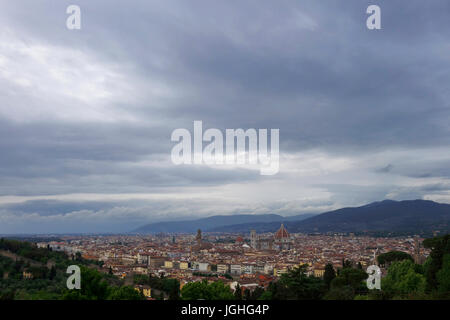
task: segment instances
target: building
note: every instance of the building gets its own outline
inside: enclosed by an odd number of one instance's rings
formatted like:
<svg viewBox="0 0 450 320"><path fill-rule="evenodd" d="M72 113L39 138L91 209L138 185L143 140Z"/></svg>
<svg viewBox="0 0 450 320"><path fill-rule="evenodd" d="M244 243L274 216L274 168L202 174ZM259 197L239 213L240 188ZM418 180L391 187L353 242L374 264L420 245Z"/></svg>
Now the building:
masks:
<svg viewBox="0 0 450 320"><path fill-rule="evenodd" d="M137 256L137 260L138 264L148 264L149 262L149 255L145 253L138 253Z"/></svg>
<svg viewBox="0 0 450 320"><path fill-rule="evenodd" d="M257 264L253 266L253 271L256 273L264 273L264 264Z"/></svg>
<svg viewBox="0 0 450 320"><path fill-rule="evenodd" d="M198 265L198 270L203 272L210 271L210 268L209 263L203 262L199 262Z"/></svg>
<svg viewBox="0 0 450 320"><path fill-rule="evenodd" d="M325 270L323 269L314 269L314 276L317 277L321 277L319 278L323 277L323 276L325 272Z"/></svg>
<svg viewBox="0 0 450 320"><path fill-rule="evenodd" d="M281 224L281 226L274 236L274 248L278 250L290 250L292 246L292 240L289 233L284 226L284 224Z"/></svg>
<svg viewBox="0 0 450 320"><path fill-rule="evenodd" d="M226 264L218 264L217 267L217 272L220 273L224 274L229 272L229 266Z"/></svg>
<svg viewBox="0 0 450 320"><path fill-rule="evenodd" d="M263 238L257 235L255 230L251 230L250 239L250 243L252 248L258 250L272 250L273 240L272 238Z"/></svg>
<svg viewBox="0 0 450 320"><path fill-rule="evenodd" d="M258 236L255 230L251 230L250 239L251 247L257 250L289 250L292 248L293 244L291 237L289 233L282 223L281 226L275 234L274 237L264 238Z"/></svg>
<svg viewBox="0 0 450 320"><path fill-rule="evenodd" d="M256 232L255 230L251 230L250 238L251 246L252 248L257 249L257 239L258 241L257 237Z"/></svg>
<svg viewBox="0 0 450 320"><path fill-rule="evenodd" d="M166 258L164 257L156 257L151 256L153 257L149 257L149 266L154 269L159 268L165 265L165 262Z"/></svg>
<svg viewBox="0 0 450 320"><path fill-rule="evenodd" d="M242 272L246 274L253 274L254 272L254 266L250 264L244 264L241 269L242 269Z"/></svg>
<svg viewBox="0 0 450 320"><path fill-rule="evenodd" d="M150 298L151 296L151 288L148 286L145 285L135 286L135 290L142 293L146 298Z"/></svg>
<svg viewBox="0 0 450 320"><path fill-rule="evenodd" d="M288 271L289 270L285 267L280 267L282 268L274 268L273 271L273 275L279 277L283 274L287 273Z"/></svg>
<svg viewBox="0 0 450 320"><path fill-rule="evenodd" d="M230 267L230 273L233 275L240 275L241 273L241 265L239 264L232 264Z"/></svg>
<svg viewBox="0 0 450 320"><path fill-rule="evenodd" d="M147 266L148 265L136 265L134 266L133 267L133 272L137 273L138 274L147 274L148 271Z"/></svg>
<svg viewBox="0 0 450 320"><path fill-rule="evenodd" d="M45 248L45 249L49 248L49 245L45 242L38 242L40 243L36 243L38 249L39 248Z"/></svg>
<svg viewBox="0 0 450 320"><path fill-rule="evenodd" d="M420 242L418 237L415 237L414 240L414 251L413 258L415 263L418 264L423 264L425 261L425 259L424 255L421 254L421 247Z"/></svg>
<svg viewBox="0 0 450 320"><path fill-rule="evenodd" d="M269 264L265 264L264 267L264 273L266 274L270 274L272 273L274 268L273 265Z"/></svg>
<svg viewBox="0 0 450 320"><path fill-rule="evenodd" d="M200 246L201 246L202 242L202 233L200 229L199 230L198 228L196 237L197 245Z"/></svg>
<svg viewBox="0 0 450 320"><path fill-rule="evenodd" d="M208 250L212 248L213 248L212 244L208 242L203 241L202 238L202 233L201 229L198 229L197 234L195 238L196 242L196 245L192 246L191 247L191 251L200 252L198 251L204 250Z"/></svg>

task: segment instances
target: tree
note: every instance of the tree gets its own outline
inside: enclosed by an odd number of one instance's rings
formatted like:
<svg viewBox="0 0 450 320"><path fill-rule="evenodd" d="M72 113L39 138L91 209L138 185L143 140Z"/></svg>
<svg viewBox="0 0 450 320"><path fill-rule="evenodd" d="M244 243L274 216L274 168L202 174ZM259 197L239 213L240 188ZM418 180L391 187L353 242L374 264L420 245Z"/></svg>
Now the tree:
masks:
<svg viewBox="0 0 450 320"><path fill-rule="evenodd" d="M327 289L331 288L330 287L331 281L336 277L336 273L331 263L329 263L325 266L325 270L323 278Z"/></svg>
<svg viewBox="0 0 450 320"><path fill-rule="evenodd" d="M15 296L15 291L11 289L2 294L0 294L0 301L3 300L14 300Z"/></svg>
<svg viewBox="0 0 450 320"><path fill-rule="evenodd" d="M450 234L441 237L437 237L424 240L423 244L425 248L431 249L429 260L426 264L426 269L425 273L427 282L427 291L440 291L438 278L437 275L443 267L444 263L444 255L450 254ZM441 276L445 273L441 273Z"/></svg>
<svg viewBox="0 0 450 320"><path fill-rule="evenodd" d="M359 290L357 289L361 287L362 282L368 278L368 275L364 270L352 268L347 268L342 270L340 276L338 277L342 277L345 281L345 284L348 285L353 288L354 291Z"/></svg>
<svg viewBox="0 0 450 320"><path fill-rule="evenodd" d="M165 278L163 281L163 285L162 290L168 294L169 298L169 300L177 300L179 299L180 291L180 284L178 280L176 279L169 278Z"/></svg>
<svg viewBox="0 0 450 320"><path fill-rule="evenodd" d="M354 299L355 294L364 292L368 289L363 282L363 280L367 279L368 275L365 271L357 268L347 268L340 269L339 275L332 280L330 284L330 290L325 297L325 299L334 299L343 300Z"/></svg>
<svg viewBox="0 0 450 320"><path fill-rule="evenodd" d="M275 300L277 293L277 287L275 283L271 282L268 287L267 290L262 293L258 299L259 300Z"/></svg>
<svg viewBox="0 0 450 320"><path fill-rule="evenodd" d="M108 298L110 300L145 300L145 298L141 292L137 290L130 286L124 286L120 287L112 287L111 291Z"/></svg>
<svg viewBox="0 0 450 320"><path fill-rule="evenodd" d="M82 260L82 256L80 252L77 251L75 255L75 260L77 261L81 261Z"/></svg>
<svg viewBox="0 0 450 320"><path fill-rule="evenodd" d="M229 286L225 285L222 281L215 281L208 285L208 290L211 297L212 297L211 300L233 300L234 297L232 292Z"/></svg>
<svg viewBox="0 0 450 320"><path fill-rule="evenodd" d="M346 285L345 286L332 288L325 296L324 299L327 300L353 300L355 295L353 290L350 286Z"/></svg>
<svg viewBox="0 0 450 320"><path fill-rule="evenodd" d="M446 253L448 254L444 254L442 267L436 274L436 278L438 286L438 292L443 293L450 293L450 254Z"/></svg>
<svg viewBox="0 0 450 320"><path fill-rule="evenodd" d="M235 288L234 295L235 299L238 300L242 300L242 289L239 283L238 283Z"/></svg>
<svg viewBox="0 0 450 320"><path fill-rule="evenodd" d="M414 261L412 257L407 253L399 251L392 251L385 253L381 254L377 257L377 261L380 265L385 266L389 266L392 262L406 260Z"/></svg>
<svg viewBox="0 0 450 320"><path fill-rule="evenodd" d="M291 300L314 299L320 299L326 291L326 287L323 280L306 274L307 267L306 265L303 265L288 271L288 273L282 275L279 281L271 284L268 288L269 294L263 294L263 298L267 299L268 298L275 300Z"/></svg>
<svg viewBox="0 0 450 320"><path fill-rule="evenodd" d="M202 280L204 281L192 282L184 285L181 291L181 296L183 300L196 300L200 299L209 300L233 300L234 298L233 293L229 287L225 285L222 281L218 281L208 284L207 280Z"/></svg>
<svg viewBox="0 0 450 320"><path fill-rule="evenodd" d="M342 259L342 268L344 269L348 268L352 268L353 264L352 261L348 260Z"/></svg>
<svg viewBox="0 0 450 320"><path fill-rule="evenodd" d="M393 262L390 266L388 270L388 274L382 280L381 288L385 292L391 296L404 296L414 294L420 294L425 292L426 280L424 276L416 272L414 267L414 263L408 259L408 260L399 261Z"/></svg>
<svg viewBox="0 0 450 320"><path fill-rule="evenodd" d="M247 287L244 291L243 299L246 300L251 300L251 292Z"/></svg>
<svg viewBox="0 0 450 320"><path fill-rule="evenodd" d="M52 266L49 273L49 279L52 280L56 277L56 270L55 266Z"/></svg>
<svg viewBox="0 0 450 320"><path fill-rule="evenodd" d="M251 294L249 301L250 300L256 300L260 299L260 298L265 291L264 290L262 287L256 287Z"/></svg>
<svg viewBox="0 0 450 320"><path fill-rule="evenodd" d="M109 287L107 282L103 278L101 274L96 270L88 268L84 266L80 266L81 274L81 290L73 290L66 292L63 298L66 300L107 300L109 293Z"/></svg>

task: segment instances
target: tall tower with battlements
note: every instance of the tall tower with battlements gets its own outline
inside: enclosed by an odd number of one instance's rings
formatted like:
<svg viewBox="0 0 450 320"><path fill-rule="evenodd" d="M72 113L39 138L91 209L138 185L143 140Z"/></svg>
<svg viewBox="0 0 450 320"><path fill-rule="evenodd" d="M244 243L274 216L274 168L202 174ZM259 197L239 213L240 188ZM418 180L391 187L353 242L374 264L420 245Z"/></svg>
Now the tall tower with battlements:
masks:
<svg viewBox="0 0 450 320"><path fill-rule="evenodd" d="M257 249L257 237L256 232L255 230L251 230L250 239L251 243L251 247L255 249Z"/></svg>

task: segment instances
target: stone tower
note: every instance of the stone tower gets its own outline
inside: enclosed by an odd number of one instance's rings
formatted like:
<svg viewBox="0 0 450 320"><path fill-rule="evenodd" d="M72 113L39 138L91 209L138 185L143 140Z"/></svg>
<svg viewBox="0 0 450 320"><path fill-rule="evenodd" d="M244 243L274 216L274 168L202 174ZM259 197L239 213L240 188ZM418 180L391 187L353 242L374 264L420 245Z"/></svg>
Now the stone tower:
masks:
<svg viewBox="0 0 450 320"><path fill-rule="evenodd" d="M255 230L251 230L250 239L251 243L251 247L255 249L257 249L257 237L256 232Z"/></svg>
<svg viewBox="0 0 450 320"><path fill-rule="evenodd" d="M423 257L421 254L421 247L420 240L418 236L415 236L414 239L414 253L413 258L415 263L418 264L422 264L424 261Z"/></svg>
<svg viewBox="0 0 450 320"><path fill-rule="evenodd" d="M202 234L201 229L198 229L196 237L197 245L200 246L202 241Z"/></svg>

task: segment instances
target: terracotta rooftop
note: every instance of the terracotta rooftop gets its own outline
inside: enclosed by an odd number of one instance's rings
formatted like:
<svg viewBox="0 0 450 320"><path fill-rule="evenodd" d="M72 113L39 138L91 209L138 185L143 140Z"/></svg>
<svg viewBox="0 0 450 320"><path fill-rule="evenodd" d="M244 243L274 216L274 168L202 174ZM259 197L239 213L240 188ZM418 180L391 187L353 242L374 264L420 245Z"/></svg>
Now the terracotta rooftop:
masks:
<svg viewBox="0 0 450 320"><path fill-rule="evenodd" d="M276 231L274 238L275 236L275 239L289 238L289 234L287 230L285 229L284 224L281 224L281 226L277 232Z"/></svg>

